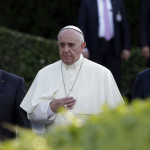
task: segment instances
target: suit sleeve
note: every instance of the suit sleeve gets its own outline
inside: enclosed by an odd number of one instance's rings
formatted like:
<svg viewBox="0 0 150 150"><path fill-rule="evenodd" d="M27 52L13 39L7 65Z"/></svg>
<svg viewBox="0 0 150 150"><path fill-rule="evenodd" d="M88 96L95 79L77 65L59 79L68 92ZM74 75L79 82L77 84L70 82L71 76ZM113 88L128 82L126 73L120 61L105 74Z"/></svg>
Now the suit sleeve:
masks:
<svg viewBox="0 0 150 150"><path fill-rule="evenodd" d="M25 89L24 80L22 77L19 82L19 83L16 94L16 100L15 107L16 113L15 111L16 119L16 124L22 127L29 128L31 127L30 122L27 117L27 113L20 107L20 103L21 103L25 95Z"/></svg>
<svg viewBox="0 0 150 150"><path fill-rule="evenodd" d="M148 27L149 29L148 25L149 17L148 17L150 9L148 4L148 0L141 0L140 3L140 10L139 21L139 25L140 39L140 43L141 47L150 45L148 43L148 34L147 36L148 32Z"/></svg>
<svg viewBox="0 0 150 150"><path fill-rule="evenodd" d="M132 96L132 100L136 98L140 98L143 99L144 97L143 98L142 85L142 80L139 74L138 74L134 84Z"/></svg>

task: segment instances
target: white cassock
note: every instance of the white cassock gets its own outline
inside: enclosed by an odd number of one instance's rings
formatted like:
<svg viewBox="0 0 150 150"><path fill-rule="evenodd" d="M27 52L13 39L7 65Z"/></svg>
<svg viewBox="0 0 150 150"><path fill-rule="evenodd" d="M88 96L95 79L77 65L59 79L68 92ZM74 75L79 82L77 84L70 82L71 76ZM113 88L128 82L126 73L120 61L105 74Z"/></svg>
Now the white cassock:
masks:
<svg viewBox="0 0 150 150"><path fill-rule="evenodd" d="M93 114L95 115L101 112L104 104L108 105L110 108L114 108L119 105L124 103L123 99L120 93L113 77L110 71L106 68L102 66L87 59L83 58L82 53L79 59L72 65L66 66L61 60L47 66L40 70L34 80L30 88L22 102L20 106L28 113L28 117L32 122L41 124L45 127L51 126L52 121L54 125L58 125L63 123L61 122L65 122L65 118L62 114L56 113L48 117L49 104L52 100L66 97L63 81L62 72L63 71L64 80L66 89L68 95L70 88L71 90L73 83L74 86L69 96L76 98L76 103L72 110L67 110L71 113L79 115L88 115ZM75 80L77 74L78 74L76 81ZM62 64L62 71L61 68L61 62ZM81 65L80 72L79 69Z"/></svg>

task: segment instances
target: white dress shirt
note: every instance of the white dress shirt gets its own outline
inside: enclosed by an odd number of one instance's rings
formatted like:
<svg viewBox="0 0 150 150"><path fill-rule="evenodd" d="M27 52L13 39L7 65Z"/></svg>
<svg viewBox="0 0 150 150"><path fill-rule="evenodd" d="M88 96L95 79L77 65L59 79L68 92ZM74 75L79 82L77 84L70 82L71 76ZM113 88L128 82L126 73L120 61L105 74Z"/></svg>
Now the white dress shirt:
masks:
<svg viewBox="0 0 150 150"><path fill-rule="evenodd" d="M103 0L97 0L98 12L99 24L98 37L103 38L104 38L105 27L104 22L104 13L103 8L104 4L103 6ZM114 33L114 29L113 18L113 14L111 0L106 0L107 4L109 18L110 24L112 35L113 37Z"/></svg>

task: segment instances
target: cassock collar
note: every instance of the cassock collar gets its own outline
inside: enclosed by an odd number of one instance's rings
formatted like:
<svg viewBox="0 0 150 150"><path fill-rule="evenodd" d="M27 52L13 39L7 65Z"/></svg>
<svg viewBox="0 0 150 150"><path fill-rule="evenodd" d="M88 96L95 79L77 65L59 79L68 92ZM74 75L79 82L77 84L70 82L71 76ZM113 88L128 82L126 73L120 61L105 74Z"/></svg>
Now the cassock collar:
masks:
<svg viewBox="0 0 150 150"><path fill-rule="evenodd" d="M70 69L75 69L79 66L80 66L83 60L84 59L82 54L81 53L80 57L74 64L70 65L66 65L66 64L62 62L63 66L67 69L65 70Z"/></svg>

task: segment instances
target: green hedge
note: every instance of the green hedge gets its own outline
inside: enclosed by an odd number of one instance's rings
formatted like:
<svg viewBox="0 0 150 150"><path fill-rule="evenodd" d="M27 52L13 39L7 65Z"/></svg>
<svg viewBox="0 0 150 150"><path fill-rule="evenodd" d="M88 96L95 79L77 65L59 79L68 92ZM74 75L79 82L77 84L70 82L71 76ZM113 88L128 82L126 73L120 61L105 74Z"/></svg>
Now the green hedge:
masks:
<svg viewBox="0 0 150 150"><path fill-rule="evenodd" d="M96 116L92 116L82 124L79 124L80 120L75 119L77 118L70 119L71 124L68 126L56 128L56 129L42 136L38 136L30 131L22 130L19 131L20 136L19 136L18 140L13 140L7 141L3 143L0 143L0 150L149 150L150 146L150 118L149 120L150 112L150 101L136 101L131 105L127 105L121 106L113 110L109 110L107 107L102 114Z"/></svg>
<svg viewBox="0 0 150 150"><path fill-rule="evenodd" d="M45 66L54 62L59 59L59 54L57 44L58 43L54 40L43 39L43 38L20 33L15 31L9 30L5 28L0 27L0 68L6 70L6 71L14 73L23 77L24 77L27 85L27 89L28 89L35 76L39 69L40 69ZM136 77L136 74L144 69L145 69L146 64L145 66L146 61L141 55L139 47L134 49L132 49L132 54L131 58L127 61L124 61L122 65L122 84L121 93L125 96L129 97L130 100L131 96L134 81Z"/></svg>
<svg viewBox="0 0 150 150"><path fill-rule="evenodd" d="M52 40L44 39L40 37L37 37L26 34L24 34L14 31L3 28L0 28L0 68L6 70L6 71L14 73L21 76L25 78L27 86L27 90L30 85L39 69L49 64L54 62L59 59L59 54L57 46L57 42Z"/></svg>

